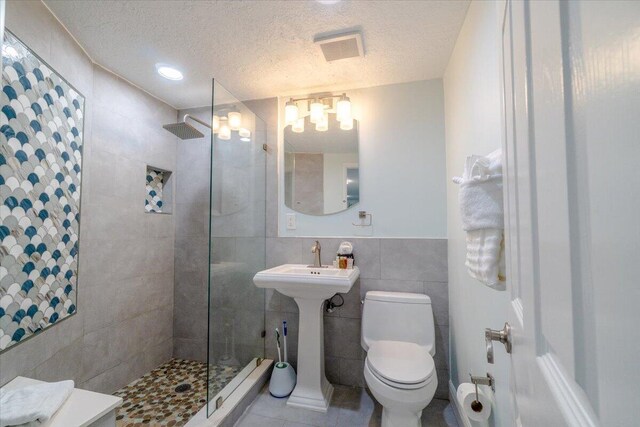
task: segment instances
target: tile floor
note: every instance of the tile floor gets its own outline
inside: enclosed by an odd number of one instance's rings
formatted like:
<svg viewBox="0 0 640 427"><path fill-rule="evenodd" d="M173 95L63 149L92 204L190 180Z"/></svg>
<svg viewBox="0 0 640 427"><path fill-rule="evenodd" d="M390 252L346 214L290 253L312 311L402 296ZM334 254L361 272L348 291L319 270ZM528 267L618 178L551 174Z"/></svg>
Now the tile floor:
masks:
<svg viewBox="0 0 640 427"><path fill-rule="evenodd" d="M160 426L175 427L184 426L206 403L207 364L202 362L179 359L171 359L113 394L123 398L123 405L118 408L116 416L116 427ZM211 387L212 395L216 394L239 372L240 368L235 367L211 365ZM175 388L183 384L190 384L189 390L179 391Z"/></svg>
<svg viewBox="0 0 640 427"><path fill-rule="evenodd" d="M267 385L234 426L239 427L353 427L380 426L382 409L366 389L354 387L336 386L330 408L326 414L286 406L286 399L276 399L269 394ZM426 427L458 427L453 410L449 405L449 401L445 400L434 399L423 412L422 425Z"/></svg>

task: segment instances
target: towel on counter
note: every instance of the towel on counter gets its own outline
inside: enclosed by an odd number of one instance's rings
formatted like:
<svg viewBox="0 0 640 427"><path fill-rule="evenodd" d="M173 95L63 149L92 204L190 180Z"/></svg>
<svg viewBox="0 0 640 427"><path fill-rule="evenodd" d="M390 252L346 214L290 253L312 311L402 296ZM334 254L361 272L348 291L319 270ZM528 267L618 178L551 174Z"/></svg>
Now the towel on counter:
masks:
<svg viewBox="0 0 640 427"><path fill-rule="evenodd" d="M71 394L74 389L74 381L68 380L54 383L44 383L25 387L13 390L6 390L0 389L0 427L13 426L34 422L43 423L50 419L63 404Z"/></svg>
<svg viewBox="0 0 640 427"><path fill-rule="evenodd" d="M465 264L468 269L470 275L490 287L501 290L505 289L504 256L504 218L502 188L502 172L501 149L486 156L480 156L474 155L467 157L463 176L453 178L454 182L460 185L459 199L461 216L463 228L467 233L467 256Z"/></svg>

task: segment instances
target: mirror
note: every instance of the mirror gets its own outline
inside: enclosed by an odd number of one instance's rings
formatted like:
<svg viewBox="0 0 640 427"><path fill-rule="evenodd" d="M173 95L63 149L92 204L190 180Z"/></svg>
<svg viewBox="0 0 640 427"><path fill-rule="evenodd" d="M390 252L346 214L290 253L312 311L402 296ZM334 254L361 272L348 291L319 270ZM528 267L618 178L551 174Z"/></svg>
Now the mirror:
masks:
<svg viewBox="0 0 640 427"><path fill-rule="evenodd" d="M342 130L335 114L329 113L328 117L329 125L327 131L316 131L308 116L305 119L304 132L293 132L291 126L287 126L284 131L285 204L289 208L301 213L312 215L325 215L341 212L359 203L360 194L359 185L358 121L354 120L352 130Z"/></svg>

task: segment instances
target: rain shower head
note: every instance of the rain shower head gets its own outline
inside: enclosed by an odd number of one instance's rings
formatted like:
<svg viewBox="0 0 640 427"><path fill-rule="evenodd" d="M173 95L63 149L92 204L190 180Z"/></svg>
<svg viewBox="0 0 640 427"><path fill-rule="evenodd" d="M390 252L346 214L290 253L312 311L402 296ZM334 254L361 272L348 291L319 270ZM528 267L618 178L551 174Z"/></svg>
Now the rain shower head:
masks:
<svg viewBox="0 0 640 427"><path fill-rule="evenodd" d="M184 117L182 122L163 125L163 128L167 130L183 140L191 139L195 139L204 137L204 134L191 125L187 123L187 119L190 119L210 129L212 129L210 125L198 119L187 114Z"/></svg>
<svg viewBox="0 0 640 427"><path fill-rule="evenodd" d="M183 140L191 139L195 139L204 137L204 134L197 130L196 128L185 122L178 122L180 123L169 124L163 125L163 128L167 130Z"/></svg>

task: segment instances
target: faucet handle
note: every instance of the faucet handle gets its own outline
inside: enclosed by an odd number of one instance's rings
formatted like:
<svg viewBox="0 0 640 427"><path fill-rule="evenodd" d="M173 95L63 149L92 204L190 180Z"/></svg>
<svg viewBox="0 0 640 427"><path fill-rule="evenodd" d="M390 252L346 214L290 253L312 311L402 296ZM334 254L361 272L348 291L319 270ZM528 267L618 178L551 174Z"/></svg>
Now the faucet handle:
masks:
<svg viewBox="0 0 640 427"><path fill-rule="evenodd" d="M321 246L318 240L316 240L313 245L311 249L312 254L313 253L317 253L316 252L321 249Z"/></svg>

